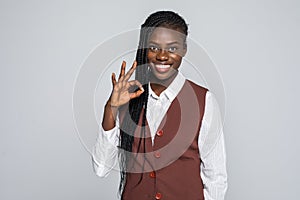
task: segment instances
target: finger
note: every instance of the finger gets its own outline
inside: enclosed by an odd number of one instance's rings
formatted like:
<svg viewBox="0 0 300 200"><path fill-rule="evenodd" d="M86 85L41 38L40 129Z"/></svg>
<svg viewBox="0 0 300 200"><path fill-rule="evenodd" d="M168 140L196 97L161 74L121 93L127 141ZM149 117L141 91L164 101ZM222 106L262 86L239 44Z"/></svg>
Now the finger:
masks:
<svg viewBox="0 0 300 200"><path fill-rule="evenodd" d="M144 88L143 88L141 83L140 82L136 80L133 80L128 82L128 87L132 86L136 86L134 85L138 86L141 91L144 91Z"/></svg>
<svg viewBox="0 0 300 200"><path fill-rule="evenodd" d="M130 99L136 98L140 96L144 91L145 90L139 90L133 93L130 93L129 97L130 95Z"/></svg>
<svg viewBox="0 0 300 200"><path fill-rule="evenodd" d="M115 72L114 74L113 72L111 77L113 86L116 84Z"/></svg>
<svg viewBox="0 0 300 200"><path fill-rule="evenodd" d="M121 67L121 72L120 70L119 79L118 77L119 81L121 77L125 75L126 62L124 61L123 60Z"/></svg>
<svg viewBox="0 0 300 200"><path fill-rule="evenodd" d="M128 72L126 74L124 78L124 81L128 81L133 73L137 66L137 62L135 60L132 66Z"/></svg>

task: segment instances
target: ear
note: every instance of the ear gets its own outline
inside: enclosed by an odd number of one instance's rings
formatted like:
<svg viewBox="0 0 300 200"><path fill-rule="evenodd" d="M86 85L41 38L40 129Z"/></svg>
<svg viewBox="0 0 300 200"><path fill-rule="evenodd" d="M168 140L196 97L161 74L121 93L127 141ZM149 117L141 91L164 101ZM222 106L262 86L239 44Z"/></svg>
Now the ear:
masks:
<svg viewBox="0 0 300 200"><path fill-rule="evenodd" d="M187 45L185 41L184 43L182 55L183 58L186 54L187 52Z"/></svg>

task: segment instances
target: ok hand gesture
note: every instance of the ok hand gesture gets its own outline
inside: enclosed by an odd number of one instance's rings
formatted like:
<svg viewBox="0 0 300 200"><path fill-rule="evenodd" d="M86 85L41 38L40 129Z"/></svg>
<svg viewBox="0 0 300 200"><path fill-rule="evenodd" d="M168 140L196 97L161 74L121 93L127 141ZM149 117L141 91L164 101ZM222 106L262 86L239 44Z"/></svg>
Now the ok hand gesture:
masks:
<svg viewBox="0 0 300 200"><path fill-rule="evenodd" d="M135 61L129 71L125 74L126 63L127 62L123 61L121 66L121 70L119 76L118 81L116 80L115 73L113 73L111 79L112 77L113 90L110 99L110 106L113 107L119 107L129 102L130 100L131 99L139 97L144 91L142 85L139 81L135 80L133 80L129 81L130 78L137 66L137 62ZM136 92L130 93L129 88L136 85L140 88Z"/></svg>

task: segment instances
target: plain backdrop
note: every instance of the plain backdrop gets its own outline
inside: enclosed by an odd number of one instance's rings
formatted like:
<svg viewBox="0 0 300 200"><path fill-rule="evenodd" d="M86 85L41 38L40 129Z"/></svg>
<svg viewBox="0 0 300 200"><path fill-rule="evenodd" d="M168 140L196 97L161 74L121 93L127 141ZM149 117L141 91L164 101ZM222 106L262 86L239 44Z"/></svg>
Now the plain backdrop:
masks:
<svg viewBox="0 0 300 200"><path fill-rule="evenodd" d="M59 0L34 1L0 0L0 63L1 67L0 80L1 95L0 114L0 200L7 200L58 200L62 199L83 200L116 199L119 180L118 172L113 172L105 179L97 178L92 169L90 155L83 146L76 132L72 108L72 93L75 79L81 65L93 48L111 36L124 31L138 28L149 14L157 10L173 10L181 14L190 25L190 36L203 46L217 65L226 89L226 114L224 131L226 143L228 176L229 185L226 200L247 200L254 199L265 200L298 199L300 180L299 172L300 166L299 126L300 96L299 92L300 12L300 4L298 0L184 1L169 0L159 1L142 1L138 0L126 1L65 1Z"/></svg>

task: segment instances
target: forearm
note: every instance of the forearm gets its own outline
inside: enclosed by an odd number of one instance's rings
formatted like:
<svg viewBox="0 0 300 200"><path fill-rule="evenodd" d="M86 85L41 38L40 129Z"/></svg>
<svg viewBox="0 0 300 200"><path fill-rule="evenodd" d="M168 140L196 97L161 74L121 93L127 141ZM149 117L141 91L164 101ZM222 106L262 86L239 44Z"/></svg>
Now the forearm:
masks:
<svg viewBox="0 0 300 200"><path fill-rule="evenodd" d="M105 132L106 131L113 129L116 125L116 118L118 111L118 107L111 106L110 102L112 101L108 100L106 104L104 109L104 113L102 122L102 126Z"/></svg>
<svg viewBox="0 0 300 200"><path fill-rule="evenodd" d="M112 74L112 78L113 90L109 99L104 107L104 111L103 118L96 144L94 146L92 152L92 157L94 169L97 175L102 176L106 176L110 170L114 167L117 161L119 138L120 132L117 117L119 117L119 107L120 109L120 113L124 113L121 108L128 103L131 99L139 97L144 91L141 84L136 80L129 80L134 71L138 64L135 62L129 71L125 74L126 61L122 62L121 70L118 81L117 81L115 77L115 73ZM129 90L129 88L136 85L141 89L137 91L132 93ZM123 118L121 114L119 118Z"/></svg>
<svg viewBox="0 0 300 200"><path fill-rule="evenodd" d="M117 118L118 110L114 107L110 106L110 101L108 101L105 106L103 118L102 125L99 126L99 131L97 139L95 144L92 150L92 155L93 167L96 174L101 177L104 177L108 175L112 168L116 166L118 151L117 147L118 143L119 130L117 124L118 123Z"/></svg>

